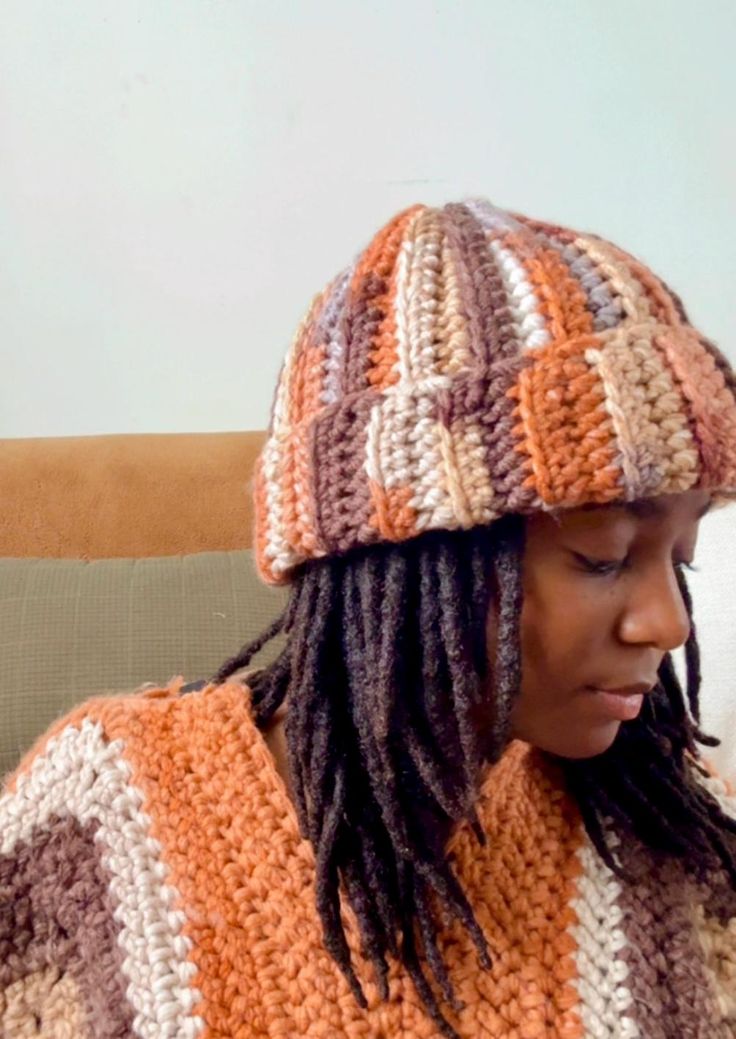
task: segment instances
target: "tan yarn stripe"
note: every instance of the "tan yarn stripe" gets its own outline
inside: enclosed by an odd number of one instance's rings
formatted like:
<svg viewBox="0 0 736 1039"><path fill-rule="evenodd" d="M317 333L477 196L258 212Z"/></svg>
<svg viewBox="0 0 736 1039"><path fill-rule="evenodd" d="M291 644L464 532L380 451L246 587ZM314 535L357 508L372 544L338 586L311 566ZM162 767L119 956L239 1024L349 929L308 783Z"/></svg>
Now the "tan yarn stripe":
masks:
<svg viewBox="0 0 736 1039"><path fill-rule="evenodd" d="M416 528L406 526L407 518L404 514L401 519L402 529L414 529L417 533L433 525L443 526L452 522L452 508L440 478L441 459L435 394L428 389L423 393L416 388L411 394L404 394L397 386L396 391L384 395L373 408L367 427L366 470L373 481L387 490L407 487L407 479L411 481L407 501L416 517ZM447 378L437 375L438 381Z"/></svg>
<svg viewBox="0 0 736 1039"><path fill-rule="evenodd" d="M441 257L443 241L442 221L437 210L427 210L419 214L411 229L413 249L408 254L406 278L406 293L408 300L402 334L406 337L406 370L413 381L419 381L436 373L438 360L435 345L437 315L443 291L441 279Z"/></svg>
<svg viewBox="0 0 736 1039"><path fill-rule="evenodd" d="M635 257L619 247L612 243L608 243L608 249L612 257L616 258L642 286L648 295L653 315L658 322L669 324L676 327L683 323L678 309L663 282L648 268Z"/></svg>
<svg viewBox="0 0 736 1039"><path fill-rule="evenodd" d="M681 382L681 392L689 404L699 449L712 486L722 485L732 488L736 482L736 400L726 385L723 374L709 350L701 343L695 331L684 327L676 330L664 330L655 337L655 343L664 353L675 375Z"/></svg>
<svg viewBox="0 0 736 1039"><path fill-rule="evenodd" d="M625 315L635 322L651 321L653 316L649 301L641 285L631 274L624 263L607 242L582 235L575 238L574 244L594 261L601 272L606 276L611 287L621 298Z"/></svg>
<svg viewBox="0 0 736 1039"><path fill-rule="evenodd" d="M473 515L471 503L464 489L463 484L468 475L462 471L455 453L455 442L450 430L440 421L437 426L444 481L456 522L467 529L473 522ZM453 424L456 431L458 424Z"/></svg>
<svg viewBox="0 0 736 1039"><path fill-rule="evenodd" d="M714 996L714 1000L723 1030L722 1035L730 1037L736 1034L736 914L724 924L713 917L706 915L703 906L697 906L696 931L704 959L704 971Z"/></svg>
<svg viewBox="0 0 736 1039"><path fill-rule="evenodd" d="M0 992L0 1034L5 1039L27 1039L31 1034L52 1039L92 1039L78 986L72 975L62 972L56 965L29 973ZM29 1028L34 1021L38 1022L38 1031L30 1032Z"/></svg>
<svg viewBox="0 0 736 1039"><path fill-rule="evenodd" d="M640 330L621 327L602 334L600 348L592 347L586 351L586 358L596 370L604 388L606 409L611 418L627 493L634 497L655 493L660 487L683 492L694 485L698 476L698 455L687 417L682 408L682 399L660 352L651 344L651 330L643 325Z"/></svg>
<svg viewBox="0 0 736 1039"><path fill-rule="evenodd" d="M468 522L473 525L490 523L500 513L500 502L494 510L494 491L486 460L486 448L483 442L483 430L474 418L459 417L453 421L446 435L449 439L457 473L460 474L463 489L461 493L467 505Z"/></svg>
<svg viewBox="0 0 736 1039"><path fill-rule="evenodd" d="M516 420L513 413L514 403L504 395L514 375L508 375L506 353L518 357L520 344L503 271L491 247L491 233L466 206L453 208L453 220L447 217L448 241L453 242L449 253L454 259L461 248L464 262L457 263L458 305L465 317L478 307L478 281L486 293L493 295L493 322L485 331L480 321L464 321L467 330L467 366L473 363L472 358L488 357L488 343L472 341L474 336L491 338L497 348L491 364L485 366L483 393L478 396L479 385L471 394L469 380L456 380L450 393L453 403L449 417L444 419L451 432L451 444L444 438L446 459L456 459L449 463L448 478L452 484L461 472L463 480L470 479L463 502L456 487L452 503L453 511L475 522L486 523L497 517L505 507L521 507L529 503L530 495L523 485L525 476L520 458L514 452L516 438L512 430ZM462 233L474 235L475 251L460 243ZM504 477L503 491L499 494L494 486L491 473ZM462 410L470 397L475 403L471 416ZM471 439L464 445L459 442L462 430L467 430ZM466 458L473 458L472 471L464 469Z"/></svg>
<svg viewBox="0 0 736 1039"><path fill-rule="evenodd" d="M468 325L463 308L456 257L444 228L444 219L440 261L441 267L441 277L436 318L436 365L438 373L451 375L465 369L470 363L470 339Z"/></svg>

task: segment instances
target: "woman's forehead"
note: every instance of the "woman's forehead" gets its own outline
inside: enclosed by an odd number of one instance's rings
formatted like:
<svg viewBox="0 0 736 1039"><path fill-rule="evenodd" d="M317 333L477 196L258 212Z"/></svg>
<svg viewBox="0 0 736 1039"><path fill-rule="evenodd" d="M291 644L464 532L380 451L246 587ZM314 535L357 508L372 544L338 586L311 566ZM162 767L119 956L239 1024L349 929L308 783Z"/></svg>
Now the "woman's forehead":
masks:
<svg viewBox="0 0 736 1039"><path fill-rule="evenodd" d="M697 522L707 513L713 502L711 492L700 489L648 498L642 498L631 501L600 504L596 503L589 503L573 508L553 510L548 514L557 526L578 521L614 522L623 517L632 517L639 520L664 520L675 517L685 522Z"/></svg>

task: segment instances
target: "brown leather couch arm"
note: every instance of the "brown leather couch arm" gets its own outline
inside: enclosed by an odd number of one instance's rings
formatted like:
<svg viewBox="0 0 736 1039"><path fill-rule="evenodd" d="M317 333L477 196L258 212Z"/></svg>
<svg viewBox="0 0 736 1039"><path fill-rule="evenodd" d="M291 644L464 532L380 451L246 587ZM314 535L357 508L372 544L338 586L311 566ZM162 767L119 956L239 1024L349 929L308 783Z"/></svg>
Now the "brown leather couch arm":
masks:
<svg viewBox="0 0 736 1039"><path fill-rule="evenodd" d="M0 439L0 556L74 558L148 557L250 548L252 541L252 475L255 459L266 436L261 430L232 433L127 434L78 437Z"/></svg>

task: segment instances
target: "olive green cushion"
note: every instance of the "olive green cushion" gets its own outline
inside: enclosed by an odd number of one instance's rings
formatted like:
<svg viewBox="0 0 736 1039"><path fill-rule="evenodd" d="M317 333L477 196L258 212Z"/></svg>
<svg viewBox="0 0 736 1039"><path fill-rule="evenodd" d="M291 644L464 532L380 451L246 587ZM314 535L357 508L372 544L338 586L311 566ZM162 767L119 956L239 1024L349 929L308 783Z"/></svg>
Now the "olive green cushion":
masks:
<svg viewBox="0 0 736 1039"><path fill-rule="evenodd" d="M89 696L132 690L147 682L163 683L181 674L187 681L210 677L224 661L271 623L286 605L287 591L265 586L257 576L250 550L138 559L73 560L0 558L0 775L14 768L21 754L55 719ZM269 661L283 643L277 638L254 659L257 664Z"/></svg>

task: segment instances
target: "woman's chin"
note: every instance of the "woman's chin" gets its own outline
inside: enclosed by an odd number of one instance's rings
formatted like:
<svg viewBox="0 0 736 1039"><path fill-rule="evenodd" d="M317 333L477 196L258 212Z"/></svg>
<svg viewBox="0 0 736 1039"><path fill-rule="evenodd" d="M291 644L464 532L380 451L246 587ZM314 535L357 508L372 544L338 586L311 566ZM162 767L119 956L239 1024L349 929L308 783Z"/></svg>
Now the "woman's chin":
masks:
<svg viewBox="0 0 736 1039"><path fill-rule="evenodd" d="M569 729L555 733L546 733L538 738L528 738L519 734L519 738L548 753L560 758L575 760L581 760L598 756L606 752L613 745L622 722L612 721L604 724L586 728L582 730Z"/></svg>

